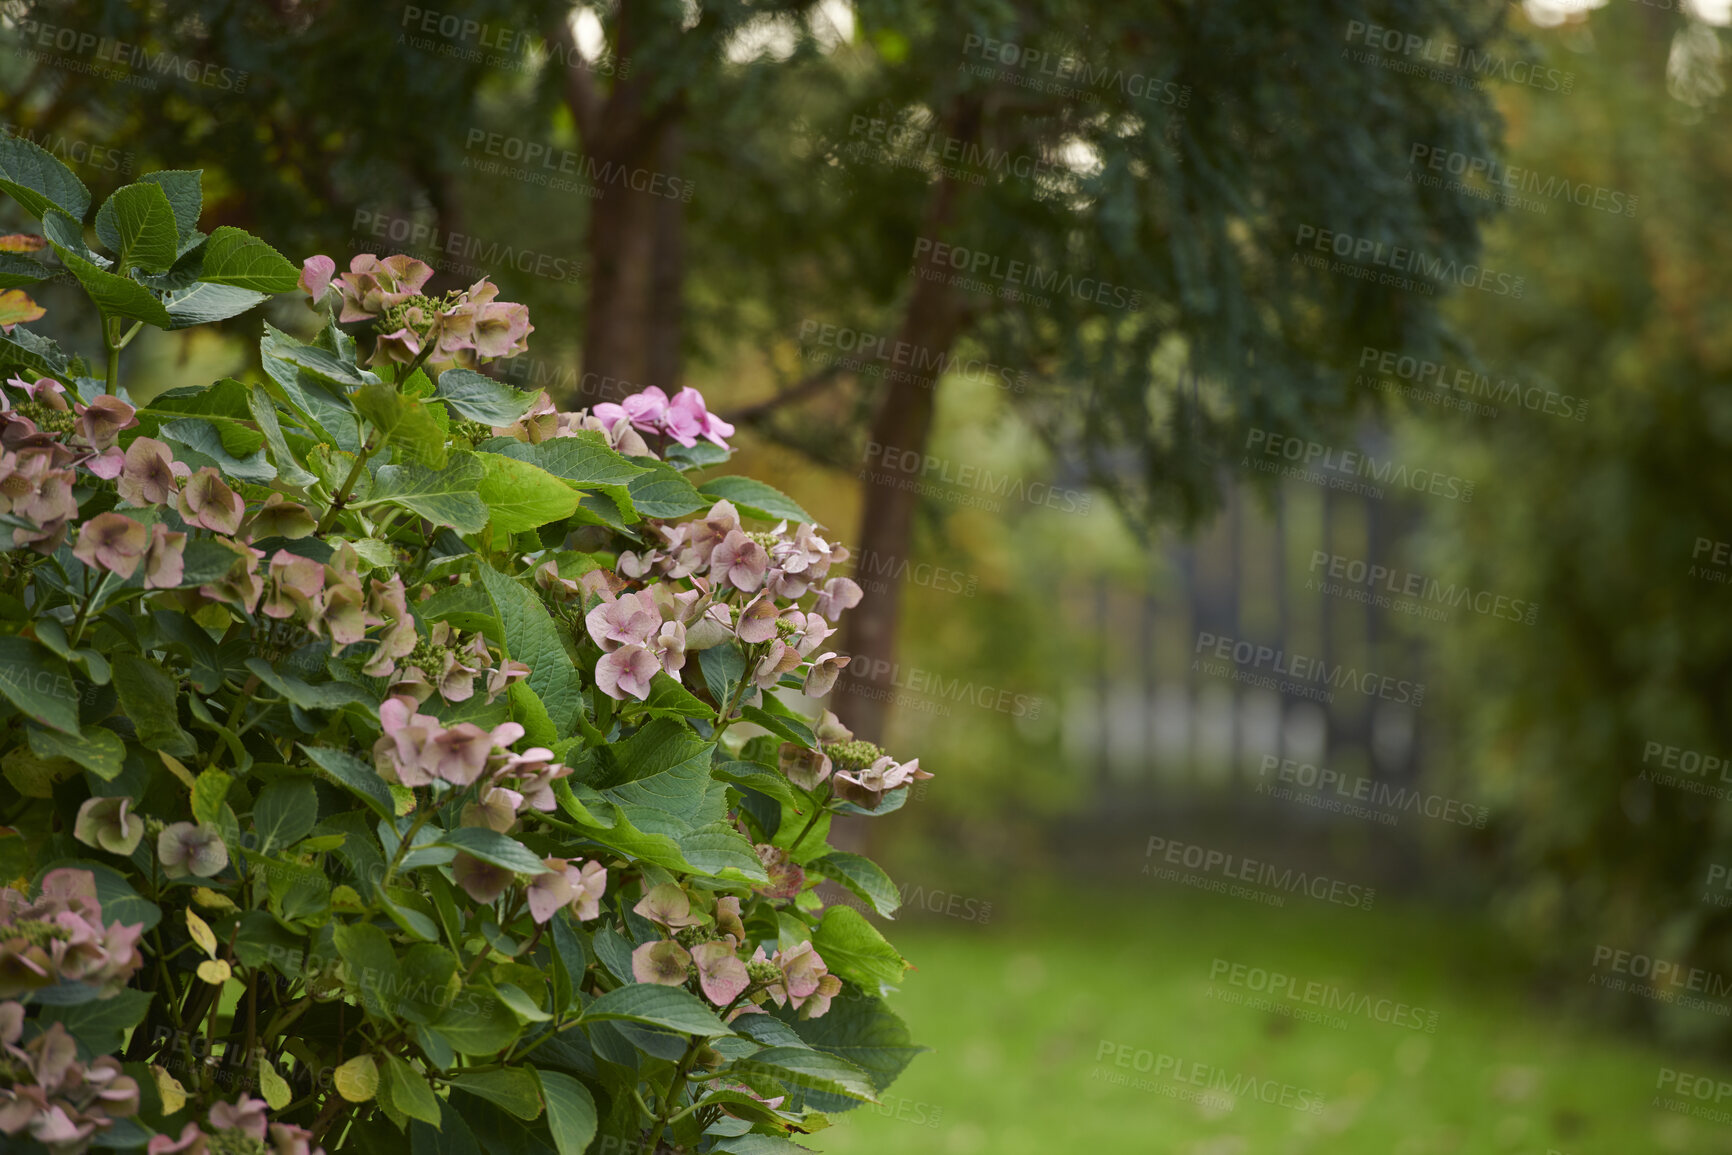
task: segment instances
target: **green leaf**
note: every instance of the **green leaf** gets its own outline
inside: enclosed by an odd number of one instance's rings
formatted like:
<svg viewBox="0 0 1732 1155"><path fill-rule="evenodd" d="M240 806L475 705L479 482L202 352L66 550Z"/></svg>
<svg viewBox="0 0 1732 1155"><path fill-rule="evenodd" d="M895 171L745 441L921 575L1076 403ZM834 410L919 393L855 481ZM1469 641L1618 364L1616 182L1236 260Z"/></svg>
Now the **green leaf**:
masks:
<svg viewBox="0 0 1732 1155"><path fill-rule="evenodd" d="M40 218L51 209L58 209L76 220L82 220L89 206L90 194L78 177L63 163L46 150L22 138L4 132L0 137L0 189L21 205L30 215Z"/></svg>
<svg viewBox="0 0 1732 1155"><path fill-rule="evenodd" d="M214 465L224 476L257 484L266 484L275 479L276 471L261 446L244 457L232 455L216 423L203 418L183 418L163 425L159 431L162 439L182 445L204 460L189 463Z"/></svg>
<svg viewBox="0 0 1732 1155"><path fill-rule="evenodd" d="M846 987L843 992L832 1000L830 1009L823 1017L796 1019L792 1008L784 1008L779 1013L808 1045L846 1059L870 1075L878 1092L888 1088L914 1058L926 1048L914 1044L906 1024L881 1000Z"/></svg>
<svg viewBox="0 0 1732 1155"><path fill-rule="evenodd" d="M583 1155L595 1134L598 1123L596 1107L589 1090L572 1076L556 1072L536 1070L535 1074L539 1081L546 1100L549 1128L560 1155Z"/></svg>
<svg viewBox="0 0 1732 1155"><path fill-rule="evenodd" d="M834 851L811 863L819 870L871 905L881 915L890 918L901 903L901 897L894 883L885 872L868 858L843 851Z"/></svg>
<svg viewBox="0 0 1732 1155"><path fill-rule="evenodd" d="M740 718L760 726L786 741L807 748L812 748L818 745L816 737L803 719L792 718L755 706L747 706L740 708Z"/></svg>
<svg viewBox="0 0 1732 1155"><path fill-rule="evenodd" d="M370 696L360 687L342 682L329 682L310 684L288 674L280 673L269 663L259 658L249 658L246 663L247 669L269 688L304 709L334 710L353 702L367 702Z"/></svg>
<svg viewBox="0 0 1732 1155"><path fill-rule="evenodd" d="M645 517L662 518L678 517L710 507L715 501L698 492L682 474L664 463L641 457L638 461L649 471L632 479L628 486L631 499L638 512Z"/></svg>
<svg viewBox="0 0 1732 1155"><path fill-rule="evenodd" d="M697 488L699 492L712 498L729 500L744 515L770 520L786 520L805 523L814 523L815 519L799 505L780 491L758 480L741 476L724 476L710 479Z"/></svg>
<svg viewBox="0 0 1732 1155"><path fill-rule="evenodd" d="M445 371L439 377L433 396L445 402L462 417L494 427L508 426L519 420L535 402L540 393L517 390L472 370L455 367Z"/></svg>
<svg viewBox="0 0 1732 1155"><path fill-rule="evenodd" d="M814 947L832 972L871 993L894 987L900 983L908 964L859 911L849 906L832 906L826 910L812 941Z"/></svg>
<svg viewBox="0 0 1732 1155"><path fill-rule="evenodd" d="M540 1116L542 1109L542 1091L533 1068L517 1067L462 1074L452 1080L454 1086L492 1102L518 1118L525 1120L534 1120Z"/></svg>
<svg viewBox="0 0 1732 1155"><path fill-rule="evenodd" d="M419 464L386 465L379 468L371 495L360 507L388 503L402 506L439 525L449 526L461 533L478 533L487 523L488 510L477 491L486 471L477 454L459 451L451 453L445 469L431 469Z"/></svg>
<svg viewBox="0 0 1732 1155"><path fill-rule="evenodd" d="M584 1019L596 1021L618 1019L658 1026L681 1034L702 1036L708 1038L727 1036L733 1033L715 1014L709 1006L684 989L647 983L631 983L600 996L585 1010Z"/></svg>
<svg viewBox="0 0 1732 1155"><path fill-rule="evenodd" d="M440 1101L423 1076L401 1057L387 1052L385 1059L385 1082L392 1105L402 1114L438 1127L440 1123Z"/></svg>
<svg viewBox="0 0 1732 1155"><path fill-rule="evenodd" d="M845 1059L828 1052L802 1047L771 1047L734 1061L726 1070L742 1074L773 1078L790 1087L842 1096L863 1101L876 1101L876 1089L867 1073Z"/></svg>
<svg viewBox="0 0 1732 1155"><path fill-rule="evenodd" d="M540 858L519 842L487 827L460 827L440 835L436 844L457 849L486 862L511 870L533 875L544 873L548 870Z"/></svg>
<svg viewBox="0 0 1732 1155"><path fill-rule="evenodd" d="M57 1021L74 1037L80 1059L89 1063L98 1056L120 1052L127 1032L142 1022L154 995L147 991L124 989L109 997L73 1006L49 1006L42 1009L36 1022L44 1028Z"/></svg>
<svg viewBox="0 0 1732 1155"><path fill-rule="evenodd" d="M200 280L268 293L285 293L298 288L299 270L270 245L238 228L224 226L216 229L206 243Z"/></svg>
<svg viewBox="0 0 1732 1155"><path fill-rule="evenodd" d="M183 289L171 292L163 302L171 322L168 328L176 330L223 320L246 312L267 299L271 295L233 286L200 282Z"/></svg>
<svg viewBox="0 0 1732 1155"><path fill-rule="evenodd" d="M163 304L151 290L126 276L107 271L88 258L80 226L71 218L51 208L44 220L44 230L51 246L66 267L78 281L104 316L140 320L166 330L173 324Z"/></svg>
<svg viewBox="0 0 1732 1155"><path fill-rule="evenodd" d="M560 736L545 707L532 689L523 682L513 682L508 686L507 694L512 720L525 727L523 741L532 747L538 746L550 748L560 740Z"/></svg>
<svg viewBox="0 0 1732 1155"><path fill-rule="evenodd" d="M316 481L316 476L304 468L288 447L283 435L275 404L262 386L254 384L248 394L248 408L250 414L259 427L270 450L270 455L280 478L290 485L307 486Z"/></svg>
<svg viewBox="0 0 1732 1155"><path fill-rule="evenodd" d="M463 993L432 1026L458 1053L475 1056L490 1056L511 1045L522 1033L522 1028L516 1016L483 987L466 987Z"/></svg>
<svg viewBox="0 0 1732 1155"><path fill-rule="evenodd" d="M390 447L398 464L410 462L433 469L442 469L447 463L446 436L425 403L404 396L395 385L381 383L361 386L349 398L356 411L369 421L382 436L374 440L374 452Z"/></svg>
<svg viewBox="0 0 1732 1155"><path fill-rule="evenodd" d="M802 791L797 791L783 774L757 763L748 761L731 761L712 766L710 774L717 779L737 786L748 787L775 799L796 811L809 809L812 804Z"/></svg>
<svg viewBox="0 0 1732 1155"><path fill-rule="evenodd" d="M102 727L93 725L85 727L79 735L69 735L32 726L28 728L28 742L33 753L43 758L63 757L71 759L105 781L111 781L121 775L126 748L118 735Z"/></svg>
<svg viewBox="0 0 1732 1155"><path fill-rule="evenodd" d="M409 1155L492 1155L483 1149L457 1107L450 1101L440 1102L441 1126L435 1128L418 1121L411 1121L409 1125Z"/></svg>
<svg viewBox="0 0 1732 1155"><path fill-rule="evenodd" d="M678 839L681 853L696 872L759 883L769 882L768 876L750 841L728 822L718 821L693 830Z"/></svg>
<svg viewBox="0 0 1732 1155"><path fill-rule="evenodd" d="M487 472L477 492L488 509L495 534L515 534L568 518L578 505L580 497L573 488L559 479L529 463L493 453L478 454Z"/></svg>
<svg viewBox="0 0 1732 1155"><path fill-rule="evenodd" d="M652 679L650 695L641 705L651 717L691 717L715 720L715 711L676 680L659 669Z"/></svg>
<svg viewBox="0 0 1732 1155"><path fill-rule="evenodd" d="M66 376L69 364L68 358L54 340L32 332L22 325L17 325L9 332L0 329L0 366L11 367L15 366L40 375Z"/></svg>
<svg viewBox="0 0 1732 1155"><path fill-rule="evenodd" d="M94 223L97 235L110 250L118 254L117 269L123 274L135 267L154 273L165 273L176 260L180 235L174 211L163 188L157 183L142 182L123 186L116 190L97 212Z"/></svg>
<svg viewBox="0 0 1732 1155"><path fill-rule="evenodd" d="M261 840L259 850L264 853L291 846L307 834L319 819L316 789L311 778L292 778L272 782L261 791L255 804L253 814L254 823Z"/></svg>
<svg viewBox="0 0 1732 1155"><path fill-rule="evenodd" d="M526 682L539 698L556 725L567 727L571 725L579 708L577 671L559 638L558 629L539 597L520 582L502 574L484 562L477 566L477 573L503 629L506 657L526 663L531 671Z"/></svg>
<svg viewBox="0 0 1732 1155"><path fill-rule="evenodd" d="M717 1155L799 1155L813 1150L781 1137L750 1132L722 1140L711 1151Z"/></svg>
<svg viewBox="0 0 1732 1155"><path fill-rule="evenodd" d="M699 664L706 685L715 701L724 705L732 702L734 694L745 672L746 662L743 650L737 643L731 641L699 651Z"/></svg>
<svg viewBox="0 0 1732 1155"><path fill-rule="evenodd" d="M191 806L195 820L206 826L217 827L222 825L225 801L232 779L228 774L213 768L207 768L197 776L191 793Z"/></svg>
<svg viewBox="0 0 1732 1155"><path fill-rule="evenodd" d="M33 284L49 276L51 271L45 266L23 254L11 253L0 253L0 290Z"/></svg>
<svg viewBox="0 0 1732 1155"><path fill-rule="evenodd" d="M333 943L345 966L348 982L361 1005L368 1014L396 1022L395 1009L401 987L398 958L386 932L371 923L359 922L338 926L333 933Z"/></svg>
<svg viewBox="0 0 1732 1155"><path fill-rule="evenodd" d="M180 758L191 757L197 753L197 745L180 725L177 718L178 682L155 663L137 655L122 653L113 657L113 683L118 693L123 710L132 720L140 742L148 749L161 750Z"/></svg>
<svg viewBox="0 0 1732 1155"><path fill-rule="evenodd" d="M72 736L80 734L77 709L79 694L66 663L39 642L16 635L0 636L0 693L23 713L39 724Z"/></svg>
<svg viewBox="0 0 1732 1155"><path fill-rule="evenodd" d="M267 372L286 389L294 382L295 374L288 374L286 383L280 366L273 369L272 360L304 371L317 381L345 389L378 382L380 378L376 374L360 369L326 348L304 345L267 323L260 347Z"/></svg>
<svg viewBox="0 0 1732 1155"><path fill-rule="evenodd" d="M340 750L302 745L301 748L314 763L334 780L362 799L377 815L392 821L395 816L394 800L386 784L372 765L363 762L351 754Z"/></svg>
<svg viewBox="0 0 1732 1155"><path fill-rule="evenodd" d="M532 444L505 437L497 437L483 441L476 448L482 452L499 454L530 463L580 489L617 490L622 494L633 479L650 472L645 466L635 463L611 448L602 434L592 430L581 430L575 436L555 438Z"/></svg>
<svg viewBox="0 0 1732 1155"><path fill-rule="evenodd" d="M165 194L174 214L178 236L182 244L195 233L202 210L202 173L198 170L161 170L143 175L141 180L159 186Z"/></svg>

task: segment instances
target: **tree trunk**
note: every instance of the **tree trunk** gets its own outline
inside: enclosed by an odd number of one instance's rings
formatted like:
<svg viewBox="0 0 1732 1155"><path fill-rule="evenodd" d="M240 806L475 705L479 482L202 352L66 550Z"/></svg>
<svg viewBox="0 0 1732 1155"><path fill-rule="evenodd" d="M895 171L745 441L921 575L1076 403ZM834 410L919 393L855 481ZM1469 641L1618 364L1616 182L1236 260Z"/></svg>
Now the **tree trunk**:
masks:
<svg viewBox="0 0 1732 1155"><path fill-rule="evenodd" d="M671 397L678 390L682 364L683 310L683 282L685 274L684 203L676 197L661 197L655 207L654 259L649 287L646 386L657 386ZM675 121L662 133L660 171L675 176L683 172L684 136L681 125Z"/></svg>
<svg viewBox="0 0 1732 1155"><path fill-rule="evenodd" d="M871 429L862 517L854 548L860 557L875 559L880 565L910 557L918 494L897 484L911 475L876 467L882 453L893 450L923 454L927 448L935 406L936 370L918 368L944 362L962 328L965 304L959 292L947 282L953 271L933 259L933 245L915 265L916 281L897 337L915 352L908 369L889 381ZM862 601L844 617L844 651L853 657L837 686L834 707L840 718L861 738L880 743L886 732L889 698L895 691L896 645L901 599L900 582L866 584ZM959 188L946 176L933 185L919 236L934 240L942 239L954 215ZM951 134L971 142L979 133L978 108L964 106L953 112Z"/></svg>

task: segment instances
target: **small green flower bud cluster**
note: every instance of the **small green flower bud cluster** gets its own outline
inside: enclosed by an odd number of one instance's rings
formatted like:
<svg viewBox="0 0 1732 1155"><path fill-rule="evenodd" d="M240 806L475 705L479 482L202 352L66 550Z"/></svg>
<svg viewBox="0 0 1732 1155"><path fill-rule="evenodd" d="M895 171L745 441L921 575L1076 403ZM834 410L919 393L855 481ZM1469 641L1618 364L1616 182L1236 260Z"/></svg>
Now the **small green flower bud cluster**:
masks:
<svg viewBox="0 0 1732 1155"><path fill-rule="evenodd" d="M70 434L74 429L76 420L75 415L69 410L56 409L41 402L32 400L21 402L14 407L16 412L32 421L43 431L58 434Z"/></svg>
<svg viewBox="0 0 1732 1155"><path fill-rule="evenodd" d="M710 927L695 925L683 928L676 933L675 938L680 945L688 949L700 944L717 940L720 936Z"/></svg>
<svg viewBox="0 0 1732 1155"><path fill-rule="evenodd" d="M755 985L764 986L781 981L782 977L780 969L773 963L766 959L750 960L745 964L748 976Z"/></svg>
<svg viewBox="0 0 1732 1155"><path fill-rule="evenodd" d="M21 939L30 946L43 946L50 942L68 940L71 936L71 932L58 924L34 919L19 919L6 928L0 928L0 932L6 939L13 940Z"/></svg>
<svg viewBox="0 0 1732 1155"><path fill-rule="evenodd" d="M853 739L848 741L823 744L822 749L830 758L835 769L845 771L855 771L868 767L885 754L884 750L875 744L861 739Z"/></svg>
<svg viewBox="0 0 1732 1155"><path fill-rule="evenodd" d="M408 656L400 660L400 665L416 667L434 679L442 676L448 658L453 651L448 647L436 645L423 639L418 641L415 647Z"/></svg>
<svg viewBox="0 0 1732 1155"><path fill-rule="evenodd" d="M476 444L493 436L493 428L481 422L466 419L458 419L450 424L450 433L453 438L466 440L472 445Z"/></svg>
<svg viewBox="0 0 1732 1155"><path fill-rule="evenodd" d="M207 1136L206 1151L211 1155L269 1155L269 1148L261 1141L240 1131L226 1131Z"/></svg>

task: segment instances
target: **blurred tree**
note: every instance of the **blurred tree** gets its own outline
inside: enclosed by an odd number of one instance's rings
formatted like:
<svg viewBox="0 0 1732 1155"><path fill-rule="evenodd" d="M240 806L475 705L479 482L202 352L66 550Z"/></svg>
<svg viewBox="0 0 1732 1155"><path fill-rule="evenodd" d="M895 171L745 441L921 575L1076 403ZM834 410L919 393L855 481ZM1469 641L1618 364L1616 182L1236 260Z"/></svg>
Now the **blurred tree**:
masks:
<svg viewBox="0 0 1732 1155"><path fill-rule="evenodd" d="M1488 479L1483 497L1430 510L1423 541L1434 573L1541 605L1532 629L1472 613L1440 635L1438 655L1455 724L1446 730L1448 756L1500 814L1498 867L1506 922L1578 984L1599 944L1732 973L1732 909L1710 892L1711 867L1732 863L1732 774L1703 763L1732 752L1732 477L1717 467L1732 446L1732 243L1721 221L1732 166L1719 67L1721 31L1661 9L1622 4L1580 16L1556 35L1588 72L1570 100L1512 99L1512 164L1553 190L1567 180L1571 194L1533 197L1491 234L1489 259L1525 271L1531 291L1519 311L1465 299L1461 316L1490 380L1517 380L1540 411L1507 402L1495 420L1415 423L1408 435L1449 470ZM1629 1014L1662 1017L1681 1032L1725 1031L1723 1018L1639 999L1619 1000ZM1543 410L1546 391L1587 399L1586 420Z"/></svg>
<svg viewBox="0 0 1732 1155"><path fill-rule="evenodd" d="M1463 264L1474 257L1484 206L1401 181L1402 161L1415 141L1482 154L1497 126L1480 89L1406 74L1441 45L1485 49L1503 38L1504 4L1338 0L1294 10L1247 0L1127 6L1103 0L974 0L936 7L900 0L765 3L622 0L599 6L484 0L456 11L289 0L176 7L125 0L65 0L30 4L22 34L51 25L247 72L247 90L169 77L148 89L37 61L6 86L5 115L30 130L102 132L163 163L222 168L232 192L217 209L299 253L346 250L348 207L364 199L431 206L444 233L471 230L463 206L487 202L486 220L563 227L572 214L552 192L519 192L473 172L475 131L495 129L526 144L574 145L598 194L586 211L584 380L674 386L683 352L719 359L753 348L787 354L791 333L828 322L885 338L878 362L798 372L742 415L766 435L856 469L866 422L868 467L927 454L936 389L963 348L1029 379L1017 405L1063 463L1067 485L1103 485L1139 523L1198 517L1214 505L1221 455L1244 443L1245 430L1310 431L1351 411L1353 396L1332 366L1363 343L1422 348L1443 339L1431 298L1301 262L1298 240L1328 231ZM922 468L870 473L856 545L863 558L909 558ZM889 582L853 613L847 643L860 669L887 670L894 656L901 587ZM882 734L885 702L861 693L838 704L863 735ZM1366 48L1373 26L1423 55ZM660 194L614 180L613 173L660 174ZM689 205L667 193L674 178L697 190ZM556 285L518 297L565 303Z"/></svg>

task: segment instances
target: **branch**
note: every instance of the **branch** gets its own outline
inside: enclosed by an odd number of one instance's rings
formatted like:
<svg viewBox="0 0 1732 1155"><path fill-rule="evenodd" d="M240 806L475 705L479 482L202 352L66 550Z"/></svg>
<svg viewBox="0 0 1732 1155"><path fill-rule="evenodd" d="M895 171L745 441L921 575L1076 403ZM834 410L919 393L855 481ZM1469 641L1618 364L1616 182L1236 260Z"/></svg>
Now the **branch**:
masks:
<svg viewBox="0 0 1732 1155"><path fill-rule="evenodd" d="M731 423L751 423L782 406L796 403L825 390L844 374L843 368L833 365L825 368L770 398L729 412L722 418Z"/></svg>

